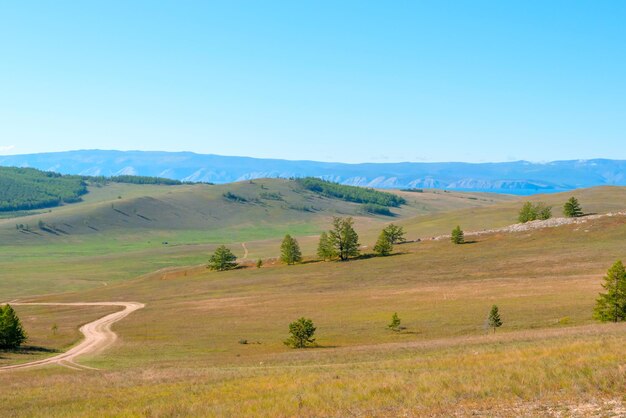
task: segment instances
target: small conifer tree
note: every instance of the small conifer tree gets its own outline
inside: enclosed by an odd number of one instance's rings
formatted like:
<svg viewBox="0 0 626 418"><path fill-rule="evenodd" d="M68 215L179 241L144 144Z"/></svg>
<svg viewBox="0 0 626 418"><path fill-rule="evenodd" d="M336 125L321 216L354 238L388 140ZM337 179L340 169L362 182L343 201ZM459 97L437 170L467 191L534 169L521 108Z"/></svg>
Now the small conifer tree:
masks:
<svg viewBox="0 0 626 418"><path fill-rule="evenodd" d="M566 217L579 217L583 215L583 212L581 207L578 201L575 197L571 197L564 205L564 207L563 212Z"/></svg>
<svg viewBox="0 0 626 418"><path fill-rule="evenodd" d="M302 257L299 245L297 241L292 237L289 234L285 236L281 245L281 261L282 261L289 265L297 263L301 261Z"/></svg>
<svg viewBox="0 0 626 418"><path fill-rule="evenodd" d="M26 334L23 328L20 320L13 308L8 304L3 307L0 307L0 349L11 349L18 348L27 338Z"/></svg>
<svg viewBox="0 0 626 418"><path fill-rule="evenodd" d="M290 337L283 343L286 345L295 348L304 348L314 343L316 339L312 337L315 333L316 329L311 319L308 319L303 317L289 324Z"/></svg>
<svg viewBox="0 0 626 418"><path fill-rule="evenodd" d="M263 260L259 258L256 263L256 267L259 268L261 268L263 264Z"/></svg>
<svg viewBox="0 0 626 418"><path fill-rule="evenodd" d="M335 253L329 238L327 232L322 232L319 242L317 250L317 254L319 258L325 261L331 259L335 256Z"/></svg>
<svg viewBox="0 0 626 418"><path fill-rule="evenodd" d="M396 312L392 316L391 322L388 326L388 328L394 331L399 331L400 329L401 320Z"/></svg>
<svg viewBox="0 0 626 418"><path fill-rule="evenodd" d="M459 225L456 228L452 230L451 237L451 241L455 244L463 244L464 242L464 234Z"/></svg>
<svg viewBox="0 0 626 418"><path fill-rule="evenodd" d="M229 270L234 268L237 266L236 259L237 258L226 246L222 245L216 249L209 259L208 268L212 270L221 271Z"/></svg>
<svg viewBox="0 0 626 418"><path fill-rule="evenodd" d="M626 320L626 269L621 261L617 261L608 271L605 277L602 286L607 293L600 293L599 298L597 299L594 311L594 318L603 322L611 321L616 322Z"/></svg>
<svg viewBox="0 0 626 418"><path fill-rule="evenodd" d="M390 238L387 232L384 229L380 234L376 243L373 249L376 254L380 256L387 256L393 251L393 246Z"/></svg>
<svg viewBox="0 0 626 418"><path fill-rule="evenodd" d="M492 327L494 334L496 331L496 329L502 326L502 322L499 314L499 310L497 306L498 305L493 305L489 314L488 319L488 324L491 329Z"/></svg>

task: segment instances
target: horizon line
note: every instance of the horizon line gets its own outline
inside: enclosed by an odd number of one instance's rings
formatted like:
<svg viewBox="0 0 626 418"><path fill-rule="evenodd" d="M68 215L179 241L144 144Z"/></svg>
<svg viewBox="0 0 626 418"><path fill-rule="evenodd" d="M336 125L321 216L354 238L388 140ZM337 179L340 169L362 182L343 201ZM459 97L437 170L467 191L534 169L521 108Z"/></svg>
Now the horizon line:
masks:
<svg viewBox="0 0 626 418"><path fill-rule="evenodd" d="M537 165L547 165L552 163L569 162L618 161L626 161L626 159L616 159L604 157L569 159L561 159L537 161L533 161L521 159L517 160L491 161L472 162L464 161L399 161L377 162L368 161L360 162L327 161L307 159L294 159L270 157L260 157L240 155L226 155L210 153L204 153L193 151L175 151L153 150L127 149L129 150L90 148L84 149L74 149L59 151L48 151L13 154L0 154L0 158L20 157L50 154L77 153L78 152L108 152L131 153L153 153L176 154L191 154L199 156L207 156L227 158L241 158L257 160L271 160L291 162L305 162L329 164L356 165L386 165L409 164L465 164L472 165L525 163Z"/></svg>

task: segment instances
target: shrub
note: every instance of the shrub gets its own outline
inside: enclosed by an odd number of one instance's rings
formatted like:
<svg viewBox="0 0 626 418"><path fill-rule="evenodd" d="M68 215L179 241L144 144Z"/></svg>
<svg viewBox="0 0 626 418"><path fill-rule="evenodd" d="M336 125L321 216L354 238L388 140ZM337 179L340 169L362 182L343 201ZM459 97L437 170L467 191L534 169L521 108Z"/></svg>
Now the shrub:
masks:
<svg viewBox="0 0 626 418"><path fill-rule="evenodd" d="M248 202L248 199L247 199L242 196L235 194L231 192L227 192L222 195L225 199L235 202L242 203Z"/></svg>

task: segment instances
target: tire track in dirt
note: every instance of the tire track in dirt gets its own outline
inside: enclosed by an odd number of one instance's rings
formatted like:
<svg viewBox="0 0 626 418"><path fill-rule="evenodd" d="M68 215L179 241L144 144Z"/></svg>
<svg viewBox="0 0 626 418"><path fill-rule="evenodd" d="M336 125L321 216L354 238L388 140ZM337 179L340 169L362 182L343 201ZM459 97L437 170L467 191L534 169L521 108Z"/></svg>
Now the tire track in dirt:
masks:
<svg viewBox="0 0 626 418"><path fill-rule="evenodd" d="M56 364L74 369L94 369L87 366L83 366L75 363L75 359L80 356L88 354L94 354L102 351L112 345L117 340L117 335L111 330L111 326L135 311L144 308L144 304L136 302L105 302L83 303L28 303L12 302L12 305L19 306L119 306L125 309L112 313L84 325L79 329L85 338L77 345L65 352L55 356L44 359L21 364L0 367L0 371L5 371L30 368L47 365Z"/></svg>

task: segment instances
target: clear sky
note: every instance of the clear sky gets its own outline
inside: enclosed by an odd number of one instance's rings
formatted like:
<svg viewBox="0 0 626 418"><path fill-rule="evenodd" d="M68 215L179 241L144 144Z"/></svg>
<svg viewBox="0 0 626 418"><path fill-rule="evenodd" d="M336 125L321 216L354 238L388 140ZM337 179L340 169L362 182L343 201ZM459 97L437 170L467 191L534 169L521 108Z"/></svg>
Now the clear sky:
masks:
<svg viewBox="0 0 626 418"><path fill-rule="evenodd" d="M159 150L346 162L555 160L604 157L626 159L626 1L303 1L37 1L3 2L0 8L0 155L90 148Z"/></svg>

